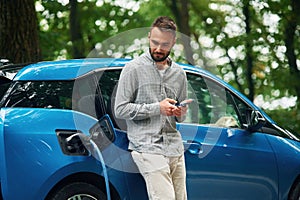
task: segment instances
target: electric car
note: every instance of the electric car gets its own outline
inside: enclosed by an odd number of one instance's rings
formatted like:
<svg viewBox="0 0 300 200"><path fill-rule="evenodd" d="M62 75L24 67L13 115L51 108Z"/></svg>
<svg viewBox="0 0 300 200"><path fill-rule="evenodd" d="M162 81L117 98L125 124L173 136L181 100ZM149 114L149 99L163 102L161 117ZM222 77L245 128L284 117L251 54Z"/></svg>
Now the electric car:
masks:
<svg viewBox="0 0 300 200"><path fill-rule="evenodd" d="M28 65L16 71L14 77L1 77L0 126L0 199L9 200L22 199L35 200L44 199L48 200L85 199L125 199L140 200L148 198L144 181L137 169L128 150L128 143L125 120L117 119L114 114L114 100L119 76L124 65L131 60L125 59L97 58L41 62ZM300 149L299 136L281 127L237 90L216 76L196 66L180 64L187 74L188 84L188 98L195 100L189 106L185 121L176 125L181 134L185 152L188 199L258 199L269 200L300 199Z"/></svg>

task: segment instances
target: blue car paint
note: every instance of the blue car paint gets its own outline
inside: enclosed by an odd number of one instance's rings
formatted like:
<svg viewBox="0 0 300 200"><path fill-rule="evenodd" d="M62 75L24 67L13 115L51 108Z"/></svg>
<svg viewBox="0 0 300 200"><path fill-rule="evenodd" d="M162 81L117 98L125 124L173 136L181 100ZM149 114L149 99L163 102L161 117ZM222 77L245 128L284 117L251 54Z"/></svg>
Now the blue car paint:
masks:
<svg viewBox="0 0 300 200"><path fill-rule="evenodd" d="M300 168L299 162L300 152L299 142L297 142L293 140L287 139L277 136L267 135L268 141L269 141L272 148L276 157L277 164L278 170L279 189L280 193L279 195L279 199L283 199L287 197L289 189L291 189L289 187L293 182L295 178L295 174L299 174Z"/></svg>
<svg viewBox="0 0 300 200"><path fill-rule="evenodd" d="M197 136L187 137L189 129L181 126L191 126L182 123L179 128L183 136L184 142L188 141L192 141L199 144L198 148L202 149L198 152L187 145L186 161L187 167L187 179L189 199L209 199L213 197L217 199L245 199L245 195L252 199L277 199L278 188L277 183L277 174L276 164L275 156L265 135L260 133L249 133L238 130L232 131L224 128L210 127L202 127L197 130ZM257 160L262 160L262 163L254 162ZM205 190L199 190L199 188L205 188ZM209 139L205 135L210 135Z"/></svg>
<svg viewBox="0 0 300 200"><path fill-rule="evenodd" d="M124 66L125 63L128 62L128 59L122 59L105 58L101 59L79 59L59 61L59 66L57 61L52 61L44 62L33 64L20 70L14 79L15 80L71 80L98 69L101 68L107 68L111 67Z"/></svg>
<svg viewBox="0 0 300 200"><path fill-rule="evenodd" d="M88 130L98 121L96 119L80 113L70 111L54 109L33 109L20 108L18 109L4 109L0 112L5 112L4 126L5 134L1 134L1 143L4 144L4 151L1 157L5 158L1 164L1 182L4 199L22 199L26 196L26 199L44 199L49 192L51 188L63 178L76 173L85 172L93 173L101 176L101 167L94 158L83 156L66 156L62 154L55 132L56 127L73 130L80 130L84 133L88 134ZM126 176L112 170L108 171L114 175L109 176L110 180L113 185L124 185ZM108 165L113 166L112 162L120 163L124 162L124 158L120 157L121 161L119 159L107 160ZM127 191L120 187L118 192L125 197L128 196ZM110 150L110 155L104 151L104 156L110 158L112 153ZM119 145L124 143L117 141ZM116 156L116 150L112 154ZM18 126L13 126L13 124L18 124Z"/></svg>
<svg viewBox="0 0 300 200"><path fill-rule="evenodd" d="M245 191L250 199L286 199L291 186L300 172L300 161L299 157L300 147L299 142L278 136L256 132L252 133L243 130L220 128L187 124L177 124L178 128L181 132L186 150L185 157L187 165L187 186L189 199L197 199L213 197L223 199L239 199L245 196ZM101 167L92 156L67 156L62 153L55 133L56 127L79 130L88 135L89 128L95 124L97 120L84 114L75 111L54 109L0 108L0 177L3 199L44 199L53 186L66 177L75 173L88 172L101 176ZM108 170L109 180L123 199L147 199L144 182L139 174L135 173L137 170L127 149L128 141L125 132L116 129L116 139L113 144L103 151ZM81 59L77 60L42 62L25 67L15 76L14 80L71 80L102 68L121 67L129 60L123 59ZM200 68L187 65L182 66L187 71L200 74L216 81L237 95L255 110L259 110L270 123L275 124L273 120L250 101L231 86L219 78ZM136 190L136 186L140 186L140 190Z"/></svg>
<svg viewBox="0 0 300 200"><path fill-rule="evenodd" d="M6 194L5 199L22 199L26 193L29 199L37 199L42 197L49 192L49 185L38 195L31 191L37 191L41 185L49 179L53 179L53 184L58 182L63 177L56 174L61 174L63 173L65 177L75 171L81 171L83 167L81 166L69 166L73 163L81 163L85 166L90 166L86 163L87 157L75 157L61 156L62 153L55 133L55 130L57 126L76 130L71 120L66 120L73 118L73 113L66 111L55 110L37 109L33 110L32 109L20 109L6 109L1 111L6 112L4 123L5 135L1 135L4 142L5 158L5 166L1 172L5 172L0 176L9 182L2 182L3 193ZM87 126L90 126L95 123L95 120L90 118L81 118L86 123L80 123L85 127L80 127L87 130ZM91 171L96 173L96 168ZM33 184L28 184L29 179ZM14 126L13 124L18 124L18 126ZM48 163L50 159L52 162ZM25 117L29 115L31 117Z"/></svg>

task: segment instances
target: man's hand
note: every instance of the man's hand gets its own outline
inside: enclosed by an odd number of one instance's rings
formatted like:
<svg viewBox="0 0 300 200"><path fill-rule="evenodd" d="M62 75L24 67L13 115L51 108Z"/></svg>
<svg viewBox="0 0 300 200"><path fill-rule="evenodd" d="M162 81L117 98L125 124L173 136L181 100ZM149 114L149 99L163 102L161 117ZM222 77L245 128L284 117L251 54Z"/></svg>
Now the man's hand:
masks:
<svg viewBox="0 0 300 200"><path fill-rule="evenodd" d="M187 111L188 107L188 105L183 107L181 106L177 106L179 107L175 106L177 107L172 111L174 116L179 117L185 115Z"/></svg>
<svg viewBox="0 0 300 200"><path fill-rule="evenodd" d="M168 116L172 116L174 115L173 112L174 110L179 109L178 107L174 105L177 101L173 99L167 98L165 99L164 100L160 102L160 110L161 114Z"/></svg>

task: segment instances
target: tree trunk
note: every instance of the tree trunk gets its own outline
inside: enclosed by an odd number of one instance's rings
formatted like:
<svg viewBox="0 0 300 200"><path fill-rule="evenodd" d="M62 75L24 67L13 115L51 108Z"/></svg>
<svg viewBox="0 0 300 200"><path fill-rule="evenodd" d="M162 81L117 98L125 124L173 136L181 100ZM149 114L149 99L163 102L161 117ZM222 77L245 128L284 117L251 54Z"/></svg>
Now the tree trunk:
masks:
<svg viewBox="0 0 300 200"><path fill-rule="evenodd" d="M0 0L0 58L5 58L9 60L14 63L20 63L35 62L40 60L40 54L38 34L37 15L36 16L35 5L34 0Z"/></svg>
<svg viewBox="0 0 300 200"><path fill-rule="evenodd" d="M246 42L245 46L246 56L246 67L247 65L246 72L246 78L248 85L249 93L247 94L248 98L252 101L254 100L254 96L255 92L254 87L254 82L252 77L253 67L252 45L251 35L250 15L250 11L249 9L250 7L249 0L244 0L243 3L243 13L245 17L245 22L246 28L245 26L246 32L246 36L248 36Z"/></svg>
<svg viewBox="0 0 300 200"><path fill-rule="evenodd" d="M70 0L70 31L73 50L72 53L73 58L83 58L84 56L84 46L83 39L81 31L80 21L78 15L78 11L77 6L78 8L78 4L77 0Z"/></svg>
<svg viewBox="0 0 300 200"><path fill-rule="evenodd" d="M291 3L292 12L290 16L285 23L285 33L284 31L285 39L285 45L287 49L286 54L288 61L288 62L290 69L291 79L291 83L293 86L295 90L298 99L297 103L299 108L300 106L300 101L299 103L300 95L300 86L299 84L300 72L297 65L297 59L295 53L295 45L294 47L295 41L295 37L297 26L300 22L300 18L298 13L300 8L300 2L297 0L292 0Z"/></svg>
<svg viewBox="0 0 300 200"><path fill-rule="evenodd" d="M171 9L176 19L175 19L177 23L179 31L182 33L179 38L181 41L184 47L184 52L186 59L188 62L188 63L193 65L194 64L193 53L190 42L191 42L190 37L191 37L191 33L189 25L189 20L188 7L189 3L188 0L172 0L171 3Z"/></svg>

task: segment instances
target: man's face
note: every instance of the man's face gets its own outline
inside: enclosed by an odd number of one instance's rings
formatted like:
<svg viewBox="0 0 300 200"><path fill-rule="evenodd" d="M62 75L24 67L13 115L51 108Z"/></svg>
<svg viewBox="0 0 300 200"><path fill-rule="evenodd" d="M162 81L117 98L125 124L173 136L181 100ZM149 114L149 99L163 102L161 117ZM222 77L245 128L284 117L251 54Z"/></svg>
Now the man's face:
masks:
<svg viewBox="0 0 300 200"><path fill-rule="evenodd" d="M151 55L153 60L157 62L161 62L163 61L169 56L171 48L172 48L176 41L175 37L171 32L165 31L161 31L159 28L155 27L154 27L149 34L150 52Z"/></svg>

